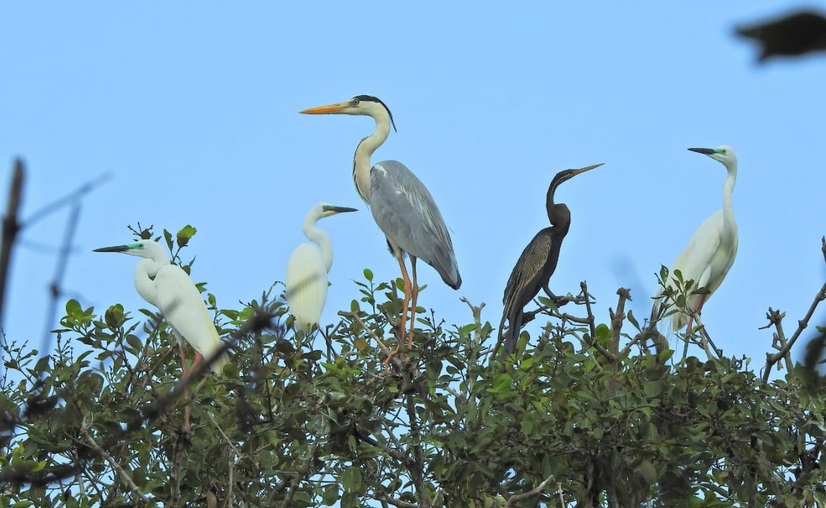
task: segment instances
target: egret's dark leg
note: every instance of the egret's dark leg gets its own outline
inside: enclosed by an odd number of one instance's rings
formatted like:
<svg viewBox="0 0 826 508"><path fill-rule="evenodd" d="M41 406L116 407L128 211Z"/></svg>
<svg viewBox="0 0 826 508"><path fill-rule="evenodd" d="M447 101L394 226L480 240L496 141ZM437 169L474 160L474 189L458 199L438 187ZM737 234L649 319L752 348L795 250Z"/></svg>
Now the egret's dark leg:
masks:
<svg viewBox="0 0 826 508"><path fill-rule="evenodd" d="M418 290L416 264L417 258L413 256L410 256L411 262L412 283L411 292L411 318L410 316L411 323L408 341L408 349L411 349L414 337L415 323L415 318L417 306L417 302Z"/></svg>
<svg viewBox="0 0 826 508"><path fill-rule="evenodd" d="M402 310L398 332L398 336L397 345L394 351L392 351L384 361L385 368L391 360L400 350L406 330L406 321L411 295L411 282L402 256L397 256L402 273L404 285L404 293Z"/></svg>

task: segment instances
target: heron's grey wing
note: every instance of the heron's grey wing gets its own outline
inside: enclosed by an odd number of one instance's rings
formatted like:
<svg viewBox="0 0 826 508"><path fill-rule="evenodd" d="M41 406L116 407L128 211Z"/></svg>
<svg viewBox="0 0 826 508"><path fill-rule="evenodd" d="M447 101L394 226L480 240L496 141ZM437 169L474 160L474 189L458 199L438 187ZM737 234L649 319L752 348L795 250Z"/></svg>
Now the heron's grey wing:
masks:
<svg viewBox="0 0 826 508"><path fill-rule="evenodd" d="M398 161L382 161L373 166L371 173L371 184L370 207L375 220L390 242L394 244L410 255L423 260L436 269L446 284L456 290L461 286L461 280L450 235L438 207L426 187L408 168Z"/></svg>

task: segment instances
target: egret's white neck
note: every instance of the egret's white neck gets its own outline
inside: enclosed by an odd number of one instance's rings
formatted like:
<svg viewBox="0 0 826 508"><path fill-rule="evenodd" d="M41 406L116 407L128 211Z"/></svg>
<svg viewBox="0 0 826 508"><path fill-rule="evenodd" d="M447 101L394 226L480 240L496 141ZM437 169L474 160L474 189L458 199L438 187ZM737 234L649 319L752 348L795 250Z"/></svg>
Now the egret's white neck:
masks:
<svg viewBox="0 0 826 508"><path fill-rule="evenodd" d="M371 164L370 159L375 150L382 145L389 135L390 121L389 116L385 114L375 117L376 129L373 134L362 139L358 145L355 152L353 166L353 177L358 192L363 200L369 204L369 200L371 191L370 184L370 178Z"/></svg>
<svg viewBox="0 0 826 508"><path fill-rule="evenodd" d="M154 282L154 278L161 266L153 259L148 258L140 260L135 268L134 277L134 282L138 293L145 301L158 308L157 297L157 290Z"/></svg>
<svg viewBox="0 0 826 508"><path fill-rule="evenodd" d="M737 167L737 163L734 162L726 165L727 173L727 177L724 184L723 191L723 212L724 222L726 226L725 230L732 232L735 237L737 234L737 225L735 221L732 202L732 194L736 183Z"/></svg>
<svg viewBox="0 0 826 508"><path fill-rule="evenodd" d="M304 221L303 226L303 232L307 238L318 245L321 251L326 272L329 272L333 263L333 253L331 241L328 235L316 225L318 218L311 216L307 216Z"/></svg>

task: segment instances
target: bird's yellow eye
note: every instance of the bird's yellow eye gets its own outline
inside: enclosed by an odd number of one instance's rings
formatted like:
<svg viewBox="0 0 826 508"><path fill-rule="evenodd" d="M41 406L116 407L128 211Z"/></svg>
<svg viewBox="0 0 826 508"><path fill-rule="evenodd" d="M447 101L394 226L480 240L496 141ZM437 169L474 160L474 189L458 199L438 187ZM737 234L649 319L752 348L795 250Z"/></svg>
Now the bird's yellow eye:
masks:
<svg viewBox="0 0 826 508"><path fill-rule="evenodd" d="M355 99L352 99L351 103L353 106L357 106L360 102L361 101L357 98L353 98Z"/></svg>

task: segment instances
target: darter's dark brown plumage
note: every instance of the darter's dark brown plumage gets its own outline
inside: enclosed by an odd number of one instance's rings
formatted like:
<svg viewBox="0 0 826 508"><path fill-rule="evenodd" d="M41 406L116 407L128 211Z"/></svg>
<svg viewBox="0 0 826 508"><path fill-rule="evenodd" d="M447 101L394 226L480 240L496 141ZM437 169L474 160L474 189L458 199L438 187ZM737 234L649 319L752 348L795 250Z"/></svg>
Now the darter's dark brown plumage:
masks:
<svg viewBox="0 0 826 508"><path fill-rule="evenodd" d="M557 299L549 287L549 279L556 269L561 245L570 225L570 211L564 203L554 203L554 193L560 184L579 174L603 165L597 164L579 169L567 169L556 174L549 187L546 200L546 207L551 226L540 230L523 251L510 276L503 297L504 310L499 329L499 338L496 350L504 340L504 358L514 351L523 322L523 309L543 288L550 298ZM504 328L505 320L508 320L508 329Z"/></svg>

